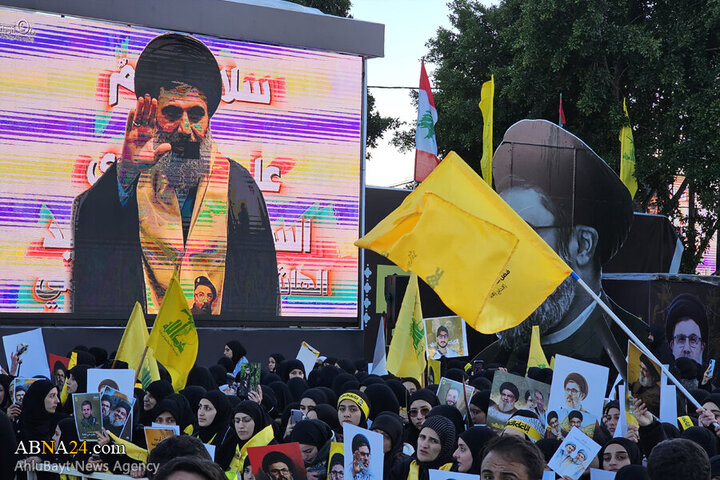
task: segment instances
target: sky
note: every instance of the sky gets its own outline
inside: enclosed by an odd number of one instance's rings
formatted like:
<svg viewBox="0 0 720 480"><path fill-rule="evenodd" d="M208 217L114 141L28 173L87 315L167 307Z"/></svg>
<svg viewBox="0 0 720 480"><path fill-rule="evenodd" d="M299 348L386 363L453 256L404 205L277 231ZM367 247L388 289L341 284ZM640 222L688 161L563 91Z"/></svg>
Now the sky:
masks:
<svg viewBox="0 0 720 480"><path fill-rule="evenodd" d="M355 19L385 24L385 58L368 59L367 65L369 86L395 86L418 87L420 71L420 60L427 52L426 42L435 35L439 27L450 28L449 11L445 0L353 0L351 13ZM370 153L372 157L366 164L366 184L372 186L394 186L408 182L413 179L414 151L402 153L388 143L392 135L386 135ZM371 93L375 96L377 110L384 116L393 116L414 125L417 115L416 109L412 103L409 89L386 89L370 88ZM432 66L426 65L430 77L432 78Z"/></svg>

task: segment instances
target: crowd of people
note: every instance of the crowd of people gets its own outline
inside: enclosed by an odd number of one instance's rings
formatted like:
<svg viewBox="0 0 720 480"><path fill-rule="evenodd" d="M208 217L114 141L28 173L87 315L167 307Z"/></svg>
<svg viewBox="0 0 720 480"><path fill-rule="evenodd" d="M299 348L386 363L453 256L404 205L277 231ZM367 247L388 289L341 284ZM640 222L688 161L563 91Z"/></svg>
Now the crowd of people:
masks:
<svg viewBox="0 0 720 480"><path fill-rule="evenodd" d="M309 372L301 361L274 354L264 360L260 384L243 397L236 394L241 364L249 361L240 341L231 341L217 351L223 354L215 365L195 367L190 371L185 388L175 393L168 373L161 368L161 377L144 388L135 387L131 439L125 442L103 430L98 436L97 445L124 444L125 454L42 450L39 454L19 447L33 440L60 443L79 442L70 394L63 404L60 396L64 383L68 394L87 392L87 369L96 368L127 368L122 362L113 362L104 349L79 346L74 349L79 363L69 370L57 363L50 379L39 379L30 385L21 401L10 397L11 374L0 375L0 477L4 479L22 478L27 466L49 461L58 464L82 461L85 469L95 465L108 472L161 480L181 477L196 480L297 480L293 466L276 459L261 467L267 478L255 478L247 448L298 442L307 480L367 480L374 476L361 466L370 453L368 443L352 441L359 469L345 473L342 459L330 454L332 442L343 442L343 424L347 423L382 434L384 455L383 480L429 480L429 470L443 470L478 475L482 479L541 480L550 460L562 443L563 434L552 419L540 419L536 409L515 409L503 431L486 427L487 411L495 406L490 396L494 373L507 370L500 364L489 364L466 372L464 360L442 359L444 377L475 387L474 393L468 400L467 419L459 409L437 398L437 385L421 386L417 379L368 374L366 362L322 357ZM623 435L617 435L621 410L617 400L607 401L592 439L603 447L580 478L589 478L591 468L617 472L614 479L691 480L720 479L720 390L714 380L705 378L689 385L702 408L687 407L688 402L680 401L678 415L691 417L692 426L658 422L639 397L635 399L634 414L638 427L628 426ZM180 434L164 440L148 453L143 427L155 424L178 426ZM546 383L552 381L552 369L528 368L527 377ZM542 439L524 432L516 425L544 424ZM581 456L570 443L561 451L570 461ZM38 478L60 478L58 473L38 472ZM212 459L206 445L215 447Z"/></svg>

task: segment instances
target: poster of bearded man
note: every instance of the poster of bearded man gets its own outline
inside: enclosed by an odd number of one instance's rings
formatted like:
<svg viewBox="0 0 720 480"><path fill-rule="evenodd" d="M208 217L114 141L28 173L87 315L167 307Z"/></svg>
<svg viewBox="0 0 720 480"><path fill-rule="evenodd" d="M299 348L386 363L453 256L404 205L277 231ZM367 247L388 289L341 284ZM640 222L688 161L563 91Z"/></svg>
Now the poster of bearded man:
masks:
<svg viewBox="0 0 720 480"><path fill-rule="evenodd" d="M556 410L561 418L565 417L559 411L568 412L576 410L584 414L588 413L597 418L601 416L609 372L607 367L560 355L556 355L555 360L555 367L551 386L548 410Z"/></svg>
<svg viewBox="0 0 720 480"><path fill-rule="evenodd" d="M651 360L638 349L635 344L629 341L628 344L628 382L630 387L626 392L626 408L628 412L633 412L633 399L638 398L642 400L650 412L657 417L660 415L660 403L661 367Z"/></svg>

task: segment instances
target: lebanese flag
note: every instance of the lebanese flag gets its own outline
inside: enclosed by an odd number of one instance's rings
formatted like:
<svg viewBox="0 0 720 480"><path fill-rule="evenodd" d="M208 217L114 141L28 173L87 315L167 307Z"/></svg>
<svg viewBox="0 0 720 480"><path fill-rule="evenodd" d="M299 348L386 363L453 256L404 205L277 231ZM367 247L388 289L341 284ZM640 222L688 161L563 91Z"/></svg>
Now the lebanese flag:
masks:
<svg viewBox="0 0 720 480"><path fill-rule="evenodd" d="M416 131L416 148L415 161L414 180L418 182L422 182L440 162L437 156L437 145L434 127L437 121L437 113L432 95L430 83L424 65L424 60L421 64L421 70L418 103L418 113Z"/></svg>

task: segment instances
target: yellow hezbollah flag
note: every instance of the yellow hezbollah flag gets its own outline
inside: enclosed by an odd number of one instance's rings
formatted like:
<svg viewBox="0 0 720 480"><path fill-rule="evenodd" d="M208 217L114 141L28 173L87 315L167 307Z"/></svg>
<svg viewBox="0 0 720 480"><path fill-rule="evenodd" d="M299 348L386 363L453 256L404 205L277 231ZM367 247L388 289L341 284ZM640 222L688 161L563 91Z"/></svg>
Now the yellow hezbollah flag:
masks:
<svg viewBox="0 0 720 480"><path fill-rule="evenodd" d="M495 333L518 325L540 305L571 272L570 268L456 153L451 152L417 188L404 200L402 204L354 245L375 251L391 260L404 270L416 273L436 291L445 304L475 329L483 333ZM422 218L427 214L430 220Z"/></svg>
<svg viewBox="0 0 720 480"><path fill-rule="evenodd" d="M153 350L155 358L171 373L173 387L176 392L184 388L188 374L196 360L198 348L198 339L193 317L178 281L177 276L173 275L161 305L146 345Z"/></svg>
<svg viewBox="0 0 720 480"><path fill-rule="evenodd" d="M547 368L549 367L549 363L547 360L541 345L540 338L539 326L533 324L532 331L526 374L530 367Z"/></svg>
<svg viewBox="0 0 720 480"><path fill-rule="evenodd" d="M412 377L422 383L422 378L426 363L425 350L425 333L419 293L417 275L412 273L404 296L388 352L386 366L387 370L398 377Z"/></svg>
<svg viewBox="0 0 720 480"><path fill-rule="evenodd" d="M482 177L491 188L492 186L492 165L493 143L493 113L494 91L494 75L491 75L491 80L483 83L481 91L481 100L478 105L483 115L483 152L481 160L481 169Z"/></svg>
<svg viewBox="0 0 720 480"><path fill-rule="evenodd" d="M68 383L64 382L62 388L60 395L61 404L65 403L68 397L67 388L67 384ZM77 352L72 352L68 364L68 370L72 369L77 363Z"/></svg>
<svg viewBox="0 0 720 480"><path fill-rule="evenodd" d="M143 390L152 382L160 379L157 363L152 352L148 349L143 360L142 369L139 364L140 360L143 356L143 352L149 336L141 305L137 301L125 329L116 354L116 359L128 363L128 368L136 370L136 379L140 379Z"/></svg>
<svg viewBox="0 0 720 480"><path fill-rule="evenodd" d="M637 181L635 175L635 163L634 141L627 108L625 99L623 99L623 109L626 117L627 125L623 126L620 131L619 138L621 145L620 179L625 185L631 193L633 199L638 189Z"/></svg>

